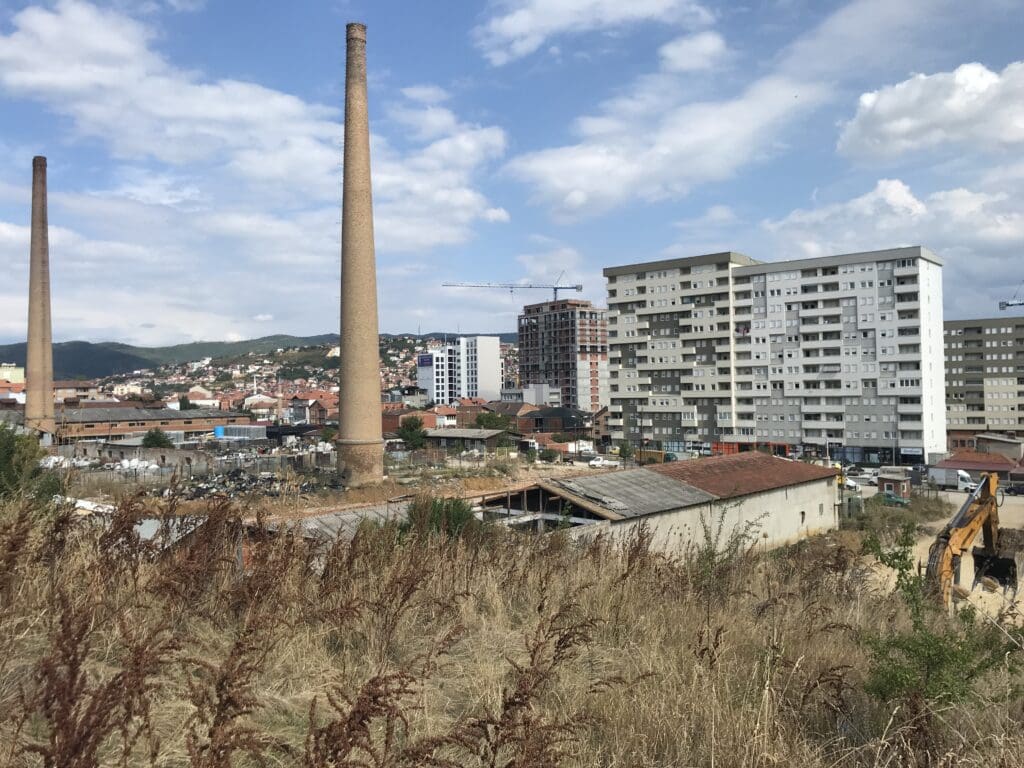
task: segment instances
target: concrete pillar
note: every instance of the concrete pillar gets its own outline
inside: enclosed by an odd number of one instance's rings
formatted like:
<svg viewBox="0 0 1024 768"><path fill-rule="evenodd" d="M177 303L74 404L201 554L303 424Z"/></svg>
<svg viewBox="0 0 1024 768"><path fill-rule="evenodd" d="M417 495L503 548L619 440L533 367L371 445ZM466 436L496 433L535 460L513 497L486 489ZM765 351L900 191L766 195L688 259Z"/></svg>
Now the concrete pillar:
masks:
<svg viewBox="0 0 1024 768"><path fill-rule="evenodd" d="M383 478L383 446L381 420L377 305L365 55L366 25L353 23L347 26L343 199L342 216L339 402L338 468L347 486L356 487L380 483Z"/></svg>
<svg viewBox="0 0 1024 768"><path fill-rule="evenodd" d="M29 303L26 368L26 391L25 426L40 432L45 436L52 436L55 430L49 264L46 171L46 157L33 157L32 207L31 212Z"/></svg>

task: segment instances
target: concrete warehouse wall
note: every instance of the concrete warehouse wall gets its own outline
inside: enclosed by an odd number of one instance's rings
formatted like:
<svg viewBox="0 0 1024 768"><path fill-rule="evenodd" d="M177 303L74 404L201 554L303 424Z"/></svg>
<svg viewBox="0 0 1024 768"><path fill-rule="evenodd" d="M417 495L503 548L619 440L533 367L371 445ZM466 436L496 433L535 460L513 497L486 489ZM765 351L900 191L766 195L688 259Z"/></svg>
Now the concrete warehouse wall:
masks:
<svg viewBox="0 0 1024 768"><path fill-rule="evenodd" d="M718 516L724 511L721 540L726 541L731 533L750 522L757 524L757 547L765 549L776 548L810 536L839 528L836 507L836 489L833 477L808 483L732 499L716 501L667 512L621 521L572 528L568 532L575 538L588 538L600 532L622 539L633 535L641 525L646 525L652 536L652 549L670 555L684 555L693 544L703 541L701 515L714 531L718 524Z"/></svg>

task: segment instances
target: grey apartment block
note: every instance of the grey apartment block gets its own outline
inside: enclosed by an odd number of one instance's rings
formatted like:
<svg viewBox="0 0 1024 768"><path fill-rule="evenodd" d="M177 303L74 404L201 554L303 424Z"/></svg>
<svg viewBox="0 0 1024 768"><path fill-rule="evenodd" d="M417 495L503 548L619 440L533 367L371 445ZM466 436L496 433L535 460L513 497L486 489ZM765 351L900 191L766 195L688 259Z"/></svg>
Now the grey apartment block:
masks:
<svg viewBox="0 0 1024 768"><path fill-rule="evenodd" d="M982 432L997 432L1024 435L1024 317L1007 317L946 321L944 329L947 425L950 449L973 447L975 435Z"/></svg>
<svg viewBox="0 0 1024 768"><path fill-rule="evenodd" d="M926 249L914 247L766 263L732 252L605 268L609 309L609 426L613 439L653 445L675 453L700 448L726 452L767 446L779 453L814 454L865 462L915 462L945 451L945 382L942 349L942 262Z"/></svg>

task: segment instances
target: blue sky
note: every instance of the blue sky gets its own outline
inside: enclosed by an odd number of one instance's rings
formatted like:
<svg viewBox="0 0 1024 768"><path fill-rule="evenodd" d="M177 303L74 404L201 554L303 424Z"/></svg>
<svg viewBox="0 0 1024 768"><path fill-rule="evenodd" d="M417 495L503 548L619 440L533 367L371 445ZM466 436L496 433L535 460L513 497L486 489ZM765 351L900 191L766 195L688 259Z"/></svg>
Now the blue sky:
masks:
<svg viewBox="0 0 1024 768"><path fill-rule="evenodd" d="M603 301L602 266L732 249L766 261L921 243L945 258L946 317L993 316L1024 279L1024 63L1019 41L1021 1L855 0L845 3L769 0L744 4L670 0L500 0L481 2L125 0L28 3L0 0L0 342L24 339L31 156L49 157L54 339L118 340L141 344L326 332L337 328L344 26L353 19L367 23L381 329L509 331L521 304L546 298L544 292L442 289L448 281L583 282L585 297Z"/></svg>

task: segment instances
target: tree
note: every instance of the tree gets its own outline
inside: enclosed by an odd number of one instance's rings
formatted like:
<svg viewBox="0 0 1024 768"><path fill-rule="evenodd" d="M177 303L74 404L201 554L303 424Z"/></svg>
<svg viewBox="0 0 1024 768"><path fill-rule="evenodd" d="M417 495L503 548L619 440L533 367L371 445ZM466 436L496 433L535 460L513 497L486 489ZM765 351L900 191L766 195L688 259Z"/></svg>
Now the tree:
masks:
<svg viewBox="0 0 1024 768"><path fill-rule="evenodd" d="M426 440L426 433L423 427L423 420L417 416L410 416L402 420L397 431L398 436L410 450L417 450L424 447Z"/></svg>
<svg viewBox="0 0 1024 768"><path fill-rule="evenodd" d="M21 491L34 491L43 473L38 461L45 455L38 442L32 435L20 435L7 423L0 422L0 499L10 497Z"/></svg>
<svg viewBox="0 0 1024 768"><path fill-rule="evenodd" d="M634 450L632 444L627 441L621 441L619 448L619 456L623 459L628 459L634 457Z"/></svg>
<svg viewBox="0 0 1024 768"><path fill-rule="evenodd" d="M146 448L173 448L174 444L164 431L158 428L154 427L147 432L143 438L142 446Z"/></svg>
<svg viewBox="0 0 1024 768"><path fill-rule="evenodd" d="M185 411L186 410L196 409L198 406L193 405L187 395L183 395L179 397L179 410Z"/></svg>
<svg viewBox="0 0 1024 768"><path fill-rule="evenodd" d="M494 429L507 430L510 426L510 417L508 416L488 411L483 411L476 416L475 424L478 428L485 429Z"/></svg>

